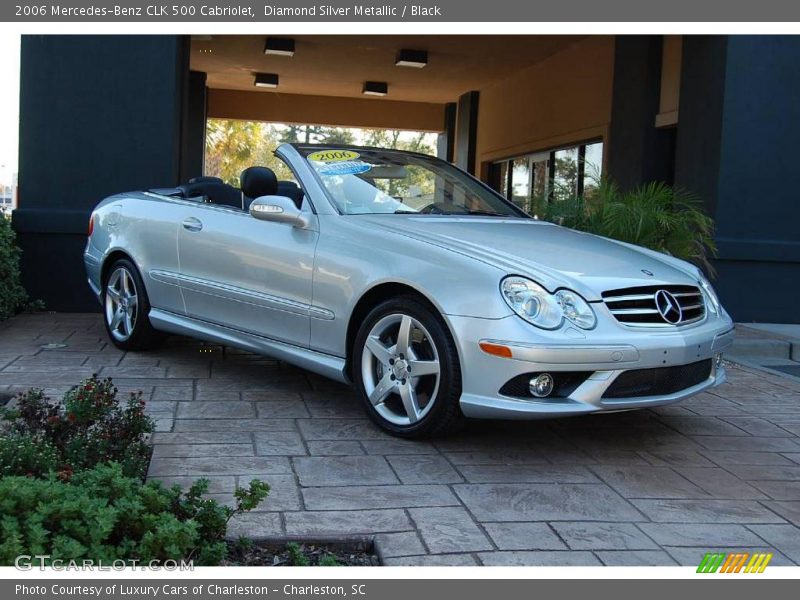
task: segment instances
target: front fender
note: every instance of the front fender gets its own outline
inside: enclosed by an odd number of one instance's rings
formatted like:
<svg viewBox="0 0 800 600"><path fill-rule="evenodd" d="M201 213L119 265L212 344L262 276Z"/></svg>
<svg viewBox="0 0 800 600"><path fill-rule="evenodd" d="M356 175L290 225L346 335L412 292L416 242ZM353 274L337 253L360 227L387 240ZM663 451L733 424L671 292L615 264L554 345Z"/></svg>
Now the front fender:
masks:
<svg viewBox="0 0 800 600"><path fill-rule="evenodd" d="M347 326L354 308L362 297L377 286L387 283L397 283L413 288L429 300L442 314L493 319L500 319L512 314L499 293L499 282L506 273L497 267L414 239L381 231L371 231L341 217L320 215L320 236L314 266L314 306L333 312L334 320L311 319L312 346L319 351L345 356Z"/></svg>

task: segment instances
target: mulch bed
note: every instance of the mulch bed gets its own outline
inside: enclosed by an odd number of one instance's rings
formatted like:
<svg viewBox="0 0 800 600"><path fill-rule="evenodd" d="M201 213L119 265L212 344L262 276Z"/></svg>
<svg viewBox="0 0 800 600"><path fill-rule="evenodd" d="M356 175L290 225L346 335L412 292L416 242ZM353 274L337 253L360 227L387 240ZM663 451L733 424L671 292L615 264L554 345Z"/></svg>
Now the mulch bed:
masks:
<svg viewBox="0 0 800 600"><path fill-rule="evenodd" d="M228 558L223 562L223 566L320 566L320 561L327 566L379 566L380 562L370 543L365 541L347 542L294 542L254 541L248 544L230 543Z"/></svg>

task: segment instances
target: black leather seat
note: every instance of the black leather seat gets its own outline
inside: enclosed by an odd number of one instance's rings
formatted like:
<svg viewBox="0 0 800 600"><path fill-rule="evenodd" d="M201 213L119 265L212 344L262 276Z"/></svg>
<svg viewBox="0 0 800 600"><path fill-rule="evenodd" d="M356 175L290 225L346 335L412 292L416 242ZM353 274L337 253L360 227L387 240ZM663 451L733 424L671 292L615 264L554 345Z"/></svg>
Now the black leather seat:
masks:
<svg viewBox="0 0 800 600"><path fill-rule="evenodd" d="M201 197L207 202L217 205L229 206L241 209L243 208L242 197L241 192L234 187L221 182L221 181L196 181L180 186L181 191L184 198L194 198Z"/></svg>
<svg viewBox="0 0 800 600"><path fill-rule="evenodd" d="M277 192L278 195L288 197L293 200L293 201L299 210L302 206L303 196L304 194L302 189L293 181L278 181Z"/></svg>
<svg viewBox="0 0 800 600"><path fill-rule="evenodd" d="M212 176L199 176L190 179L188 183L212 183L210 182L219 183L225 183L221 178Z"/></svg>
<svg viewBox="0 0 800 600"><path fill-rule="evenodd" d="M254 166L246 169L240 174L240 185L244 198L244 209L248 211L251 201L258 197L277 194L278 182L276 175L271 169L261 166Z"/></svg>

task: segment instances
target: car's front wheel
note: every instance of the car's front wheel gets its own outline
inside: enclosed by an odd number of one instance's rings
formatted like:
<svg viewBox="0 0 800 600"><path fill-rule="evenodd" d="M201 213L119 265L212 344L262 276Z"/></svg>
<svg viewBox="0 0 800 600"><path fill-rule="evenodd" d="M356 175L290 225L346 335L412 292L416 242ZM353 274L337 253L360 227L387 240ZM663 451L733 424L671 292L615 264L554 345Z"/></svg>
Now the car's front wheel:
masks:
<svg viewBox="0 0 800 600"><path fill-rule="evenodd" d="M414 297L400 297L383 302L372 310L363 321L355 340L353 352L353 379L370 417L385 430L402 437L417 437L450 433L462 425L464 419L459 406L461 391L461 375L458 355L451 335L441 317Z"/></svg>
<svg viewBox="0 0 800 600"><path fill-rule="evenodd" d="M165 335L153 328L148 317L150 306L148 297L143 282L135 265L129 259L119 259L112 264L108 270L103 289L104 322L109 336L115 345L124 350L141 350L156 347L163 339Z"/></svg>

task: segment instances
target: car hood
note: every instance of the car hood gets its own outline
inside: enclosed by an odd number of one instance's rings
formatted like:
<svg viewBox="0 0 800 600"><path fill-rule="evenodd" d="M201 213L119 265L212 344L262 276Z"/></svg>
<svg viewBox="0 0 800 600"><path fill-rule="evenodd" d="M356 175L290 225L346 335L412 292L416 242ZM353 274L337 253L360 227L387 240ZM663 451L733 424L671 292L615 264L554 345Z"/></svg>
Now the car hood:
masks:
<svg viewBox="0 0 800 600"><path fill-rule="evenodd" d="M494 217L415 216L397 215L358 215L358 219L364 224L446 249L495 266L506 273L528 276L552 291L560 287L568 287L577 291L588 300L600 300L602 291L636 286L668 284L697 284L697 278L690 273L691 265L681 268L675 259L633 246L538 220Z"/></svg>

